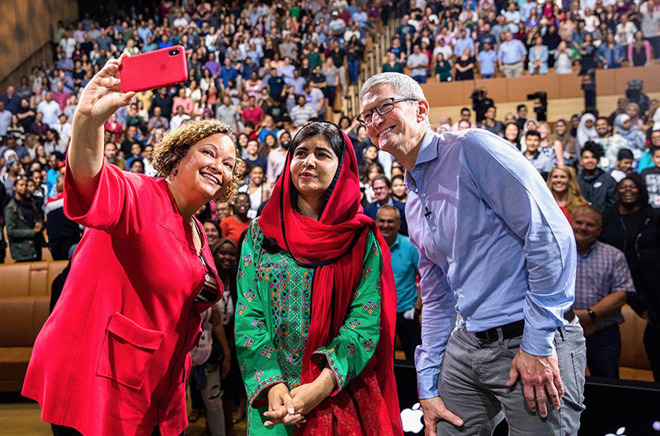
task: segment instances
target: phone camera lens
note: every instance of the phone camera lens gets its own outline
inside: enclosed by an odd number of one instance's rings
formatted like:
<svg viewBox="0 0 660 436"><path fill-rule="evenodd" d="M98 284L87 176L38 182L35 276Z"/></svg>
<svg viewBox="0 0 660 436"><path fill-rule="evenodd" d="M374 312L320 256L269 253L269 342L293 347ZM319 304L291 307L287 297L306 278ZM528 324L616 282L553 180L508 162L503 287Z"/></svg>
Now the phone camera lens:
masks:
<svg viewBox="0 0 660 436"><path fill-rule="evenodd" d="M178 55L180 51L179 49L174 49L169 51L169 55L172 56Z"/></svg>

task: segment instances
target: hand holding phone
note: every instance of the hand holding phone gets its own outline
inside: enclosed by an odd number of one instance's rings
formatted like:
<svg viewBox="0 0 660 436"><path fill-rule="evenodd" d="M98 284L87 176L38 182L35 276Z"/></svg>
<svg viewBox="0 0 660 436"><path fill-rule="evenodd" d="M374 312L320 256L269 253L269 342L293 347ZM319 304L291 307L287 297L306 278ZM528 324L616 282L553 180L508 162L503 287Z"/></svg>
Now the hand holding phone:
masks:
<svg viewBox="0 0 660 436"><path fill-rule="evenodd" d="M184 82L188 79L188 73L185 50L181 45L169 47L129 57L123 57L119 68L121 88L122 92L136 91L142 91L162 87Z"/></svg>

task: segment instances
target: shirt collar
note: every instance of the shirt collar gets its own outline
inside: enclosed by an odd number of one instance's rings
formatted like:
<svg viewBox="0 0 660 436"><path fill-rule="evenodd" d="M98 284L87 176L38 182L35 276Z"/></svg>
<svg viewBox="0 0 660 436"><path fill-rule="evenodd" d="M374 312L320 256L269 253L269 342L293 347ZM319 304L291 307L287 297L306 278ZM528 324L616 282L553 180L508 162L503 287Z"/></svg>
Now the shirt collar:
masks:
<svg viewBox="0 0 660 436"><path fill-rule="evenodd" d="M416 161L413 167L415 167L419 164L425 163L434 160L437 156L437 147L430 146L437 135L430 129L428 129L423 138ZM409 190L416 191L416 184L410 171L406 170L404 177L404 183Z"/></svg>
<svg viewBox="0 0 660 436"><path fill-rule="evenodd" d="M400 241L401 236L398 232L395 240L390 247L390 249L392 249L398 246Z"/></svg>

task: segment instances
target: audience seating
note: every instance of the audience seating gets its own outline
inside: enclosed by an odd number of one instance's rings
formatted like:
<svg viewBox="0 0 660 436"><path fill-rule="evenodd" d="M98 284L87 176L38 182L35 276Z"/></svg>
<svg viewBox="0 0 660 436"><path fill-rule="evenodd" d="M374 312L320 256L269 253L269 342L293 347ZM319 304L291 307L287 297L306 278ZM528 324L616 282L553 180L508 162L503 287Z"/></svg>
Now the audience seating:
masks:
<svg viewBox="0 0 660 436"><path fill-rule="evenodd" d="M20 391L31 354L33 344L38 333L49 315L49 308L52 282L67 265L67 261L44 261L29 263L19 263L8 265L0 265L0 392L13 391Z"/></svg>

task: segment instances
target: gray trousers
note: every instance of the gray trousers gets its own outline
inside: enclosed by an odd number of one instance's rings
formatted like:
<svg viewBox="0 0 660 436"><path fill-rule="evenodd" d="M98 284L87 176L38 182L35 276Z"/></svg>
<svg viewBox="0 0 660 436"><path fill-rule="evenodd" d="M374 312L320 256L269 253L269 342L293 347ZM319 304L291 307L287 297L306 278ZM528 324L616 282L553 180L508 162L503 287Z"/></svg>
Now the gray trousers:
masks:
<svg viewBox="0 0 660 436"><path fill-rule="evenodd" d="M555 410L548 403L548 416L542 419L538 413L531 414L526 407L520 378L513 388L506 386L513 358L519 350L521 337L500 340L489 344L483 344L463 327L456 328L450 337L444 359L439 385L440 395L447 409L463 419L464 426L456 427L446 421L441 421L437 428L437 435L491 435L498 423L505 418L509 427L509 435L562 435L574 435L578 433L580 415L583 410L586 357L585 339L577 317L569 325L557 329L554 341L557 352L560 372L565 391L560 410Z"/></svg>

